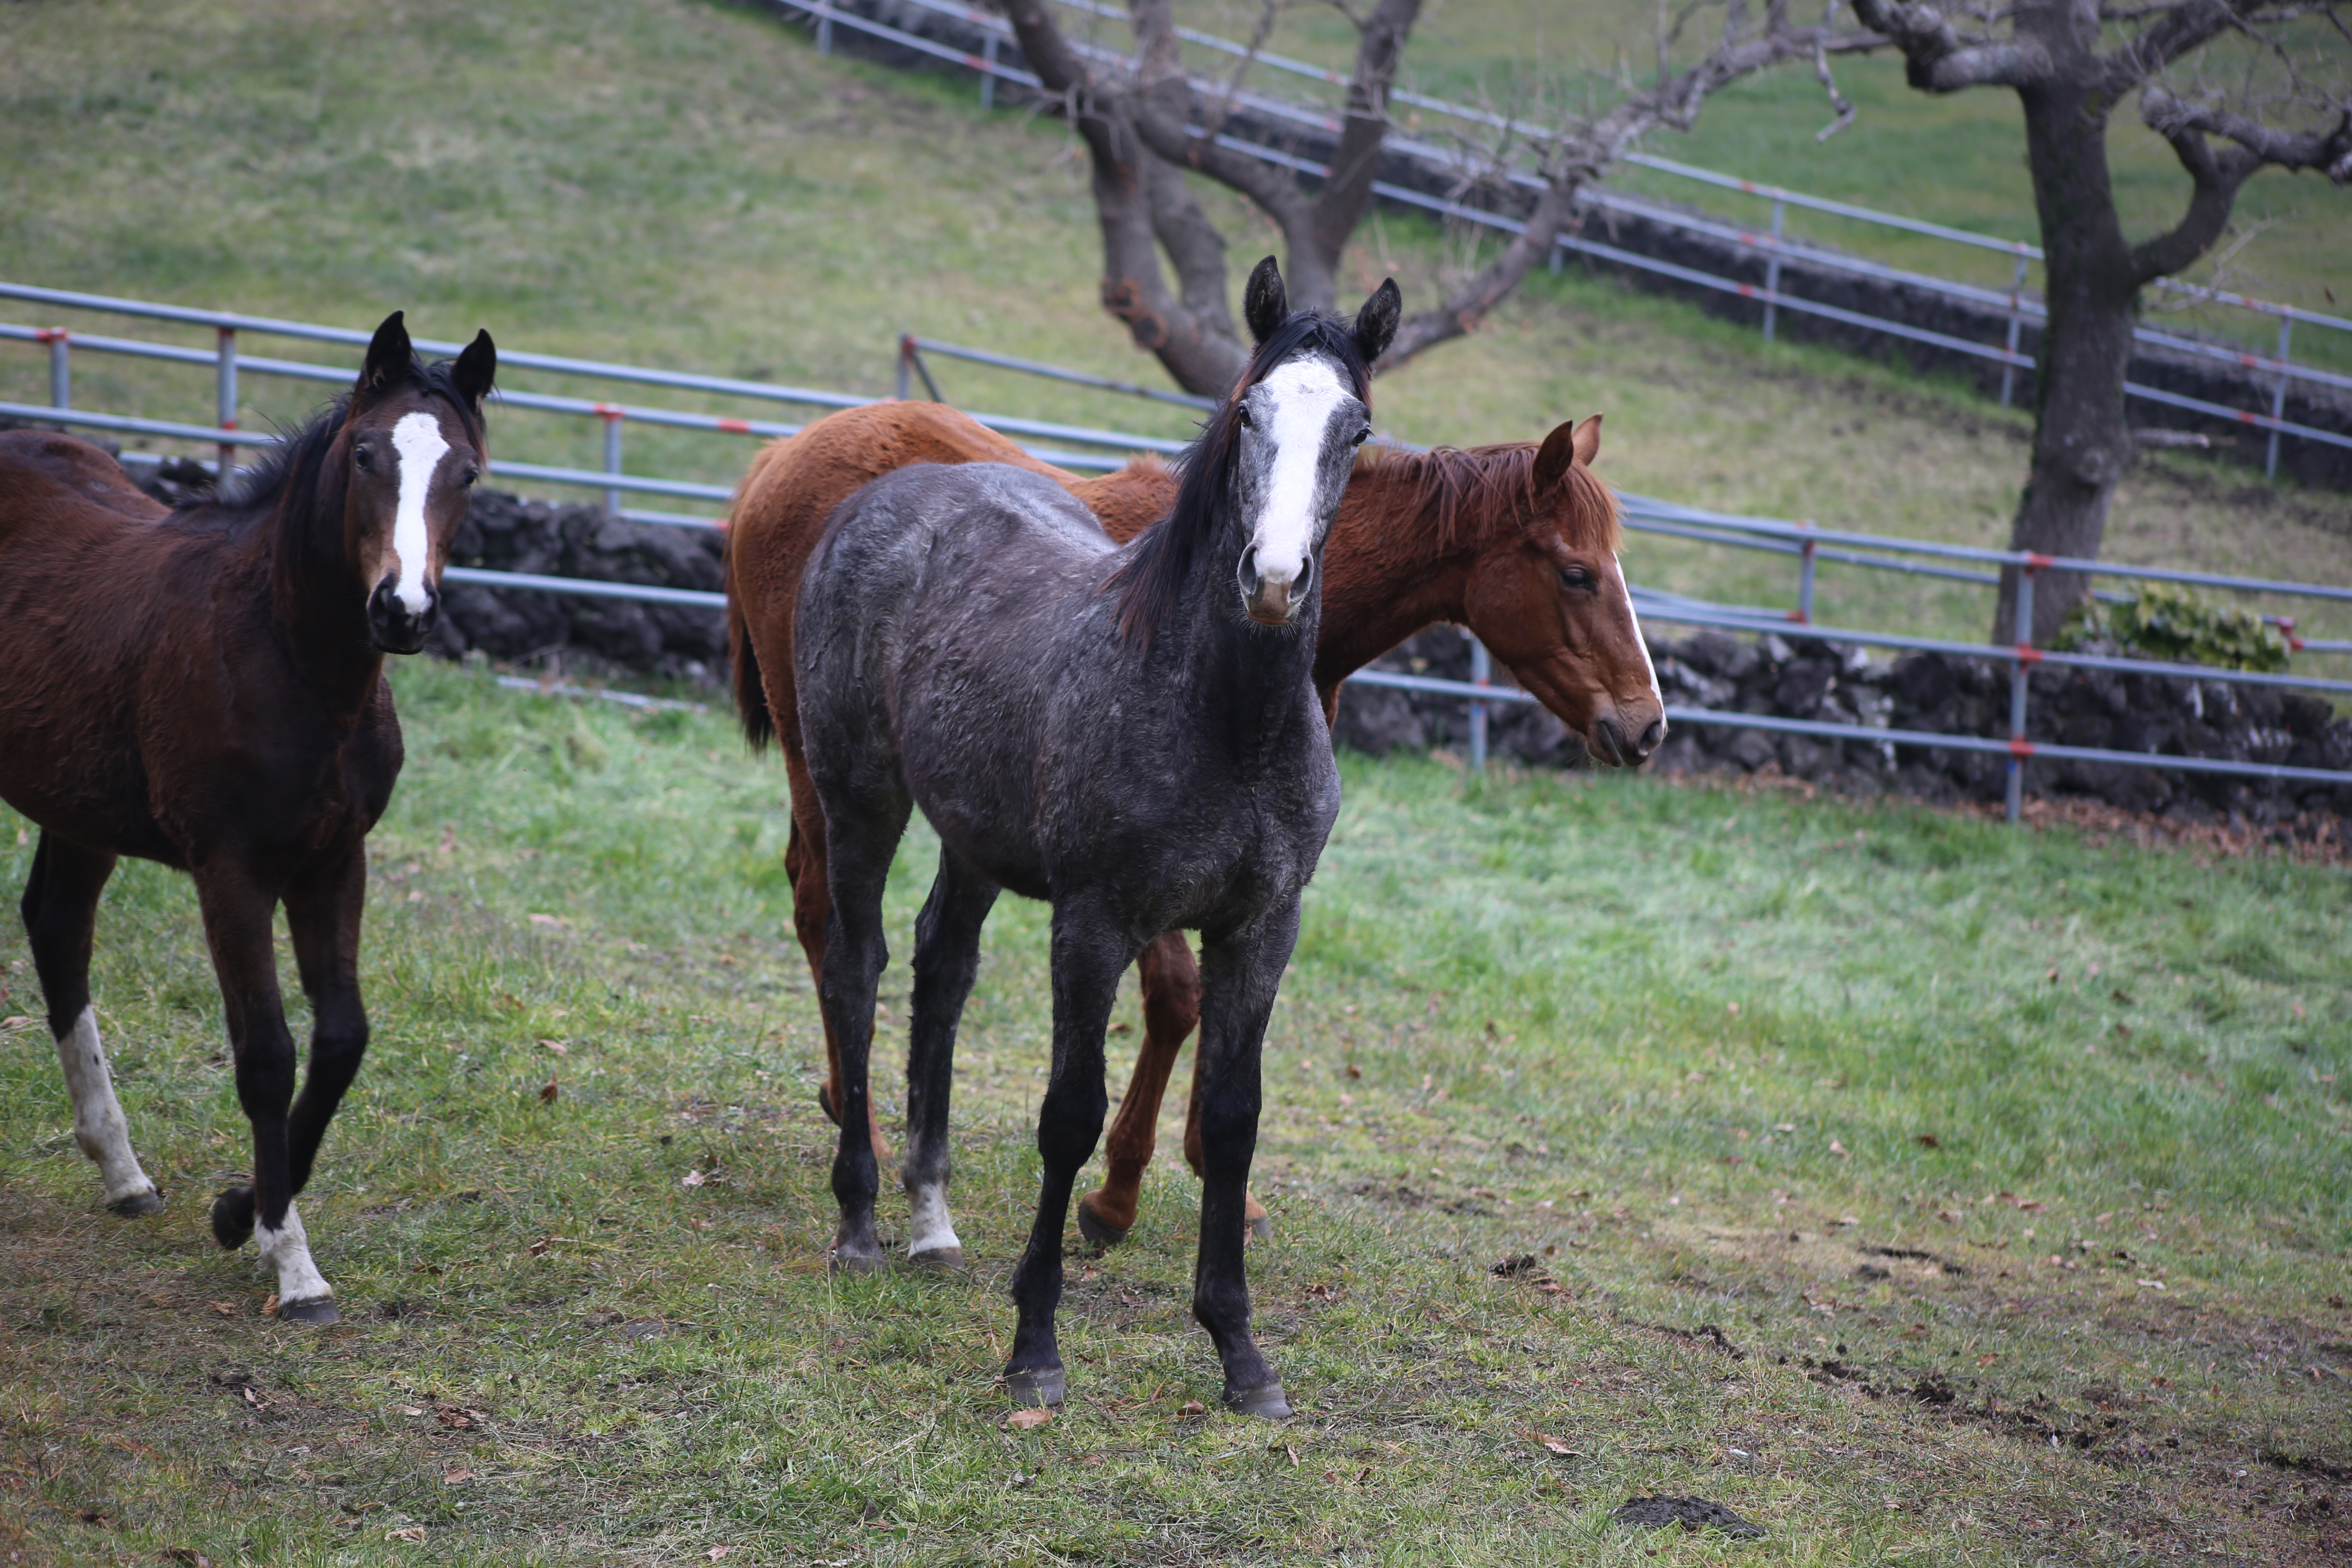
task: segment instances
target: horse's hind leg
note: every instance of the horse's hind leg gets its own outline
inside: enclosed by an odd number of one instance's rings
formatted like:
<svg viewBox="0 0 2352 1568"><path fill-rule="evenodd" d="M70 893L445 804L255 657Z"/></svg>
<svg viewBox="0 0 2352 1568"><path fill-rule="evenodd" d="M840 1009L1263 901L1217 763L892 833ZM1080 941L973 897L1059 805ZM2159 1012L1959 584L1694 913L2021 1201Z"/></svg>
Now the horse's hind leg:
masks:
<svg viewBox="0 0 2352 1568"><path fill-rule="evenodd" d="M825 932L831 904L822 816L814 805L815 791L797 760L788 758L793 809L784 858L786 869L793 885L795 934L815 982L821 986L826 944ZM841 1057L829 1021L824 1024L828 1074L817 1095L820 1108L837 1126L841 1089ZM872 1119L869 1101L868 1132L877 1163L890 1158L890 1148ZM812 826L803 826L803 809L814 821Z"/></svg>
<svg viewBox="0 0 2352 1568"><path fill-rule="evenodd" d="M1107 1136L1106 1176L1103 1184L1079 1200L1077 1222L1082 1236L1099 1246L1121 1243L1136 1221L1140 1181L1154 1154L1158 1118L1175 1058L1199 1019L1200 992L1198 970L1183 932L1171 931L1156 939L1143 950L1139 965L1145 1028L1134 1071Z"/></svg>
<svg viewBox="0 0 2352 1568"><path fill-rule="evenodd" d="M306 1234L293 1202L295 1188L289 1137L298 1057L284 1018L273 945L272 918L277 898L254 879L241 864L229 860L195 868L199 901L222 995L233 1050L239 1102L253 1130L254 1183L226 1189L215 1198L211 1215L215 1240L231 1250L251 1235L278 1277L279 1314L299 1321L333 1321L332 1291L310 1258Z"/></svg>
<svg viewBox="0 0 2352 1568"><path fill-rule="evenodd" d="M913 1232L908 1247L910 1262L937 1268L961 1268L964 1260L961 1242L953 1228L946 1194L950 1171L949 1107L951 1093L953 1049L961 1014L977 973L982 927L1000 889L943 847L939 873L917 923L911 1025L908 1068L908 1149L900 1178L910 1201Z"/></svg>
<svg viewBox="0 0 2352 1568"><path fill-rule="evenodd" d="M97 906L116 857L80 847L44 830L20 907L64 1075L75 1109L75 1142L100 1168L107 1207L127 1218L152 1213L163 1207L162 1197L141 1166L130 1141L90 1002L88 983Z"/></svg>
<svg viewBox="0 0 2352 1568"><path fill-rule="evenodd" d="M1261 1099L1261 1057L1264 1035L1281 975L1296 942L1299 910L1295 900L1248 931L1203 944L1204 992L1197 1093L1197 1121L1202 1131L1203 1191L1193 1311L1216 1345L1224 1373L1223 1402L1242 1413L1279 1418L1292 1414L1278 1378L1254 1341L1244 1251L1247 1180L1254 1155Z"/></svg>
<svg viewBox="0 0 2352 1568"><path fill-rule="evenodd" d="M835 1269L866 1273L881 1268L883 1258L873 1219L879 1172L868 1130L870 1120L870 1052L877 988L887 959L881 900L890 862L911 805L903 793L848 822L840 812L828 816L828 871L832 898L820 984L820 1002L841 1062L840 1133L831 1178L841 1215L833 1256Z"/></svg>
<svg viewBox="0 0 2352 1568"><path fill-rule="evenodd" d="M1054 1042L1051 1078L1040 1108L1037 1140L1043 1166L1039 1203L1027 1246L1013 1274L1011 1291L1018 1314L1014 1345L1004 1373L1008 1390L1019 1405L1060 1405L1065 1394L1065 1380L1055 1321L1063 1284L1063 1235L1075 1181L1100 1139L1106 1105L1103 1043L1120 974L1139 952L1108 921L1072 900L1055 905L1053 935Z"/></svg>

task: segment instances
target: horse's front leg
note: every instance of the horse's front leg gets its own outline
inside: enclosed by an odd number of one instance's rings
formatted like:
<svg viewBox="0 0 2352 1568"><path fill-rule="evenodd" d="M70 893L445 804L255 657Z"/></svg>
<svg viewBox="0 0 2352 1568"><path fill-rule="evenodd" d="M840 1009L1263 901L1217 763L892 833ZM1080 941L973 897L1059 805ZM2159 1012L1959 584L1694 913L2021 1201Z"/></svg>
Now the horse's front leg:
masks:
<svg viewBox="0 0 2352 1568"><path fill-rule="evenodd" d="M1004 1372L1007 1388L1018 1405L1060 1405L1066 1388L1055 1323L1063 1285L1063 1235L1075 1181L1100 1139L1107 1102L1104 1075L1104 1039L1120 974L1140 949L1089 902L1073 899L1055 903L1053 930L1054 1046L1050 1082L1041 1103L1037 1139L1043 1167L1038 1207L1027 1246L1013 1271L1011 1292L1018 1311L1015 1341Z"/></svg>
<svg viewBox="0 0 2352 1568"><path fill-rule="evenodd" d="M97 1026L88 984L97 905L116 862L114 856L87 849L43 831L20 906L51 1029L74 1108L74 1137L81 1151L100 1167L106 1206L125 1218L151 1214L163 1206L162 1197L142 1167L132 1148Z"/></svg>
<svg viewBox="0 0 2352 1568"><path fill-rule="evenodd" d="M301 1090L291 1106L288 1124L288 1173L290 1194L298 1195L307 1185L323 1134L362 1063L370 1031L358 985L357 963L365 887L364 841L358 839L289 886L284 899L301 984L313 1009L313 1026L309 1064ZM323 1303L323 1314L310 1313L314 1321L331 1321L335 1314L331 1300ZM280 1316L289 1315L287 1293L281 1286Z"/></svg>
<svg viewBox="0 0 2352 1568"><path fill-rule="evenodd" d="M977 974L982 929L1000 889L943 846L935 883L917 922L908 1079L908 1149L900 1177L910 1202L913 1233L908 1244L909 1261L932 1268L961 1268L964 1261L961 1241L952 1226L946 1191L950 1169L949 1123L954 1045L961 1015Z"/></svg>
<svg viewBox="0 0 2352 1568"><path fill-rule="evenodd" d="M1277 1376L1254 1342L1244 1258L1248 1181L1261 1104L1262 1044L1280 979L1296 942L1300 911L1295 898L1247 929L1202 942L1203 1005L1196 1079L1196 1118L1202 1142L1202 1202L1192 1310L1215 1344L1224 1373L1223 1403L1244 1414L1280 1418L1292 1413Z"/></svg>
<svg viewBox="0 0 2352 1568"><path fill-rule="evenodd" d="M331 1289L315 1267L294 1201L296 1189L289 1147L289 1116L295 1088L297 1056L283 1014L272 941L272 915L278 897L239 863L208 863L194 868L200 907L223 1000L234 1056L238 1099L254 1133L254 1166L252 1185L229 1187L217 1196L211 1213L215 1239L231 1250L253 1235L264 1260L277 1271L279 1316L299 1321L331 1321L337 1316Z"/></svg>

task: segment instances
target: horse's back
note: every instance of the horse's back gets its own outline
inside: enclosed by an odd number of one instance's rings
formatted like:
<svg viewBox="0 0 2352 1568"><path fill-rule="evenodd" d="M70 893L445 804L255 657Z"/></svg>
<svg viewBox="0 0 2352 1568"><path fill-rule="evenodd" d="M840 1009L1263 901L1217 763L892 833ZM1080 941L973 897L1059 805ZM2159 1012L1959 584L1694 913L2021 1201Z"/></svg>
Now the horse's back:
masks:
<svg viewBox="0 0 2352 1568"><path fill-rule="evenodd" d="M79 538L93 531L152 521L168 510L131 484L116 460L92 444L68 435L41 430L0 431L0 549L19 539Z"/></svg>

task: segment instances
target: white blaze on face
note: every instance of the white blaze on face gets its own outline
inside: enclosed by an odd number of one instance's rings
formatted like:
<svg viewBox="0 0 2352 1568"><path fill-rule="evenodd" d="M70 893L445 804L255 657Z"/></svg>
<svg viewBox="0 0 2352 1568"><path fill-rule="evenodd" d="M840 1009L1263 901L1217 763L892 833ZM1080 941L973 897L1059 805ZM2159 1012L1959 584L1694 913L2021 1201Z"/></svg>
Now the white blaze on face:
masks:
<svg viewBox="0 0 2352 1568"><path fill-rule="evenodd" d="M1298 581L1315 541L1317 492L1323 448L1334 410L1353 398L1332 364L1318 357L1286 363L1267 375L1252 395L1253 415L1264 414L1260 426L1275 450L1259 518L1255 521L1252 539L1256 574L1265 582L1286 584Z"/></svg>
<svg viewBox="0 0 2352 1568"><path fill-rule="evenodd" d="M431 483L440 460L450 449L434 416L420 411L404 415L393 428L392 442L397 457L397 499L393 541L396 574L395 595L411 616L422 616L430 604L425 575L427 564L428 544L425 508Z"/></svg>
<svg viewBox="0 0 2352 1568"><path fill-rule="evenodd" d="M1626 605L1627 626L1637 647L1641 649L1652 695L1663 710L1663 695L1659 686L1654 664L1642 634L1633 605L1629 587L1618 558L1612 554L1612 566L1618 588Z"/></svg>

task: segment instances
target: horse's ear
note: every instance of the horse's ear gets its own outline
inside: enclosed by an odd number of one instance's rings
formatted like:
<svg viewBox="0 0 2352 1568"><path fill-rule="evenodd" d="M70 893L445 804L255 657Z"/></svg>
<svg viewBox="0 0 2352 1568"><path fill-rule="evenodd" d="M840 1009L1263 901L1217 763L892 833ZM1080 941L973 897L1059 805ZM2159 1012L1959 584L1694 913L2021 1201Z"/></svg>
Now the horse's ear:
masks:
<svg viewBox="0 0 2352 1568"><path fill-rule="evenodd" d="M1540 498L1566 480L1571 466L1583 457L1585 447L1583 433L1590 426L1595 433L1591 446L1597 450L1597 416L1582 425L1564 421L1545 438L1535 458L1532 474L1533 492Z"/></svg>
<svg viewBox="0 0 2352 1568"><path fill-rule="evenodd" d="M414 364L414 352L401 310L394 310L382 322L371 341L358 382L358 391L364 395L380 392L407 377Z"/></svg>
<svg viewBox="0 0 2352 1568"><path fill-rule="evenodd" d="M1255 343L1262 344L1280 327L1288 315L1286 294L1276 258L1269 254L1252 271L1244 289L1244 314Z"/></svg>
<svg viewBox="0 0 2352 1568"><path fill-rule="evenodd" d="M458 356L452 370L453 384L474 413L479 416L483 397L492 389L496 370L496 352L492 339L486 330L479 330L476 337Z"/></svg>
<svg viewBox="0 0 2352 1568"><path fill-rule="evenodd" d="M1589 468L1599 455L1602 416L1597 412L1577 425L1573 437L1575 459Z"/></svg>
<svg viewBox="0 0 2352 1568"><path fill-rule="evenodd" d="M1356 319L1353 331L1356 343L1367 367L1376 363L1392 341L1400 322L1402 306L1401 294L1392 278L1388 278L1368 299Z"/></svg>

